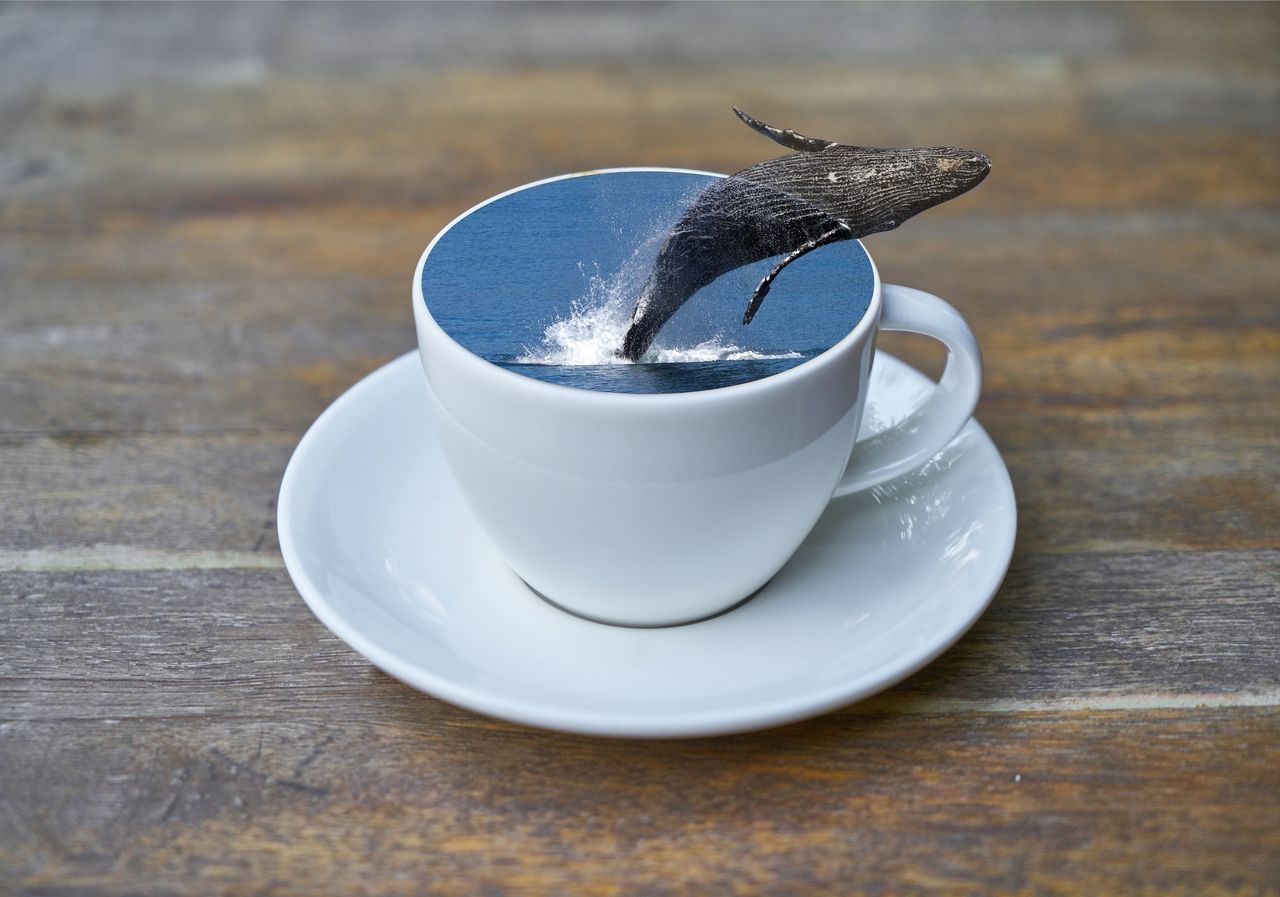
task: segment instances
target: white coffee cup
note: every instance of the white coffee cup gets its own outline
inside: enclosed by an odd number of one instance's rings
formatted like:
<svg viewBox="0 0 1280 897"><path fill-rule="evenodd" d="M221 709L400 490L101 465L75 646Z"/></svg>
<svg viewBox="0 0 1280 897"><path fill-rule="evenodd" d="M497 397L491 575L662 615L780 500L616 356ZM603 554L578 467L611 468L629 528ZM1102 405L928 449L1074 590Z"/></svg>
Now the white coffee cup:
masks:
<svg viewBox="0 0 1280 897"><path fill-rule="evenodd" d="M654 394L615 393L567 387L534 379L493 364L462 347L435 321L422 289L423 271L435 246L450 228L497 196L456 219L424 250L413 281L413 312L440 445L463 499L507 563L533 590L564 609L601 622L639 626L671 625L698 620L730 608L760 589L791 557L832 499L888 481L923 464L946 446L973 414L982 384L981 356L975 337L961 316L943 300L922 291L882 283L876 270L870 304L857 326L823 353L786 371L737 385L697 392ZM879 329L928 334L946 345L949 355L942 378L922 407L886 431L856 444Z"/></svg>

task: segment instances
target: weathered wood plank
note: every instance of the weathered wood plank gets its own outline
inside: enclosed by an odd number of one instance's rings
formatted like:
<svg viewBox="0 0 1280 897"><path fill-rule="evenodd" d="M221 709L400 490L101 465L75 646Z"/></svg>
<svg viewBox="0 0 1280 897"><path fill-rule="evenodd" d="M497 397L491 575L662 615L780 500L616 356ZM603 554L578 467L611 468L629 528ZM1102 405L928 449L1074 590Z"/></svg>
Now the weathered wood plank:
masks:
<svg viewBox="0 0 1280 897"><path fill-rule="evenodd" d="M4 229L29 235L125 226L145 218L197 232L192 223L208 216L256 215L266 227L280 211L339 205L351 220L350 236L359 240L379 209L426 209L456 200L471 201L540 177L583 169L642 164L733 171L773 154L776 148L747 131L726 109L726 96L810 131L870 145L953 144L979 147L996 162L991 179L956 209L988 209L1007 216L1057 209L1116 212L1138 208L1212 210L1231 205L1262 209L1277 203L1273 142L1268 133L1245 129L1129 130L1092 128L1080 115L1085 98L1066 69L1046 80L1035 73L979 67L967 73L922 69L770 72L779 85L764 93L742 88L742 72L711 72L698 87L682 72L637 77L617 72L468 73L348 83L270 82L252 90L139 92L82 97L54 94L22 106L9 151L17 167L1 193ZM797 104L790 97L807 95L814 80L856 83L881 99L828 95ZM955 92L988 83L1024 85L1015 97L1001 91L957 105ZM568 91L577 99L569 110L555 99ZM646 117L633 111L657 105ZM933 217L963 214L939 209Z"/></svg>
<svg viewBox="0 0 1280 897"><path fill-rule="evenodd" d="M715 66L741 64L747 47L759 64L799 61L846 64L850 58L892 63L911 58L954 60L974 55L1064 56L1087 59L1132 49L1134 24L1124 8L1061 3L1036 14L1014 8L997 12L983 4L900 11L884 6L788 8L785 4L756 3L734 11L678 5L585 4L570 9L551 2L494 9L490 4L462 4L417 8L383 4L366 10L269 4L205 9L180 15L146 15L126 7L113 12L91 6L57 16L28 5L5 9L4 32L11 40L0 76L19 85L137 85L186 81L214 83L265 77L269 72L354 77L389 70L520 66L527 68L584 63ZM1259 17L1227 13L1226 23L1257 23ZM1172 9L1166 14L1180 21L1189 17ZM135 49L131 54L117 51L122 43ZM59 55L68 59L62 66L50 61Z"/></svg>
<svg viewBox="0 0 1280 897"><path fill-rule="evenodd" d="M301 434L296 432L231 432L201 436L117 434L72 431L52 436L0 435L0 551L17 552L77 549L98 549L101 555L122 549L146 552L224 552L257 553L279 562L275 525L275 501L284 468Z"/></svg>
<svg viewBox="0 0 1280 897"><path fill-rule="evenodd" d="M73 246L51 235L25 236L16 232L6 250L25 243L5 271L11 279L0 314L8 327L68 326L99 321L107 309L120 324L173 323L285 323L305 312L308 320L358 313L382 324L403 313L414 266L424 246L448 220L468 207L461 197L445 206L422 209L385 209L367 231L344 237L346 207L336 203L309 210L292 208L256 218L245 212L203 216L200 236L147 219L86 235ZM1273 249L1280 236L1280 209L1227 209L1215 212L1137 211L1122 214L1057 211L996 217L982 207L958 212L943 205L890 234L870 237L866 243L887 280L928 280L931 287L955 296L972 313L991 311L1027 317L1110 311L1115 317L1201 312L1275 314L1267 288L1280 271ZM289 232L279 255L249 255L254 239L270 241L276 228ZM312 227L310 244L302 240L308 224ZM512 184L492 183L495 191Z"/></svg>
<svg viewBox="0 0 1280 897"><path fill-rule="evenodd" d="M391 5L362 9L264 4L218 7L167 15L91 7L56 12L33 4L5 7L2 34L6 40L0 75L8 84L101 87L181 83L252 83L273 74L357 77L392 69L520 66L529 69L587 63L722 67L742 64L747 47L757 65L805 61L840 65L859 58L886 67L921 58L948 67L972 58L1068 59L1076 63L1107 59L1180 60L1186 65L1227 56L1237 63L1271 64L1280 22L1268 6L1154 3L1128 6L1063 3L1035 10L984 3L929 5L901 10L886 4L792 8L787 4L757 3L732 12L681 5L584 4L571 9L542 2L496 12L484 3L417 8ZM121 43L135 48L131 54L117 51Z"/></svg>
<svg viewBox="0 0 1280 897"><path fill-rule="evenodd" d="M1275 418L1265 415L1242 426L1236 418L1239 406L1229 405L1218 414L1193 414L1167 419L1114 412L1079 416L1071 421L1014 408L1002 411L998 398L985 402L980 416L1002 449L1017 491L1020 511L1019 553L1095 551L1100 554L1208 548L1256 549L1280 546L1280 489L1275 480ZM0 565L111 566L141 552L157 554L162 567L166 553L195 552L236 553L276 563L275 499L284 469L301 431L235 431L212 434L73 432L0 435ZM342 385L318 380L314 410Z"/></svg>
<svg viewBox="0 0 1280 897"><path fill-rule="evenodd" d="M466 717L383 676L334 638L312 617L282 570L141 571L0 573L0 635L6 647L0 659L0 717L25 720L170 718L209 715L240 719L389 719L409 709L450 720ZM1051 702L1129 696L1134 704L1171 695L1268 695L1280 702L1280 617L1275 613L1280 551L1137 555L1036 555L1017 558L993 606L961 643L933 666L895 689L887 703L924 702L922 707L950 702Z"/></svg>
<svg viewBox="0 0 1280 897"><path fill-rule="evenodd" d="M11 894L134 893L143 881L149 893L586 894L826 894L976 894L1264 895L1277 893L1280 870L1280 714L1271 709L1141 713L830 717L784 729L728 739L654 744L594 741L462 720L442 721L407 708L396 720L262 723L190 719L180 726L157 723L6 723L0 733L0 767L33 771L9 782L1 797L0 844Z"/></svg>
<svg viewBox="0 0 1280 897"><path fill-rule="evenodd" d="M0 306L0 430L302 428L343 387L414 344L406 281L419 247L402 241L401 276L294 278L286 284L207 271L193 284L177 269L131 281L94 267L79 273L62 268L53 280L21 272L15 301ZM1003 238L967 238L923 223L918 233L872 245L887 278L940 292L967 313L986 349L988 372L985 412L1030 396L1039 412L1073 416L1105 410L1140 413L1203 409L1204 401L1251 408L1233 416L1242 423L1279 412L1269 398L1280 369L1280 307L1268 300L1278 271L1272 234L1206 241L1199 235L1023 234L1006 224ZM148 242L138 234L123 243L108 238L103 257L128 257L128 246ZM194 244L156 253L166 259L200 251ZM249 247L216 253L220 268ZM106 284L89 285L90 272L99 272ZM85 301L101 289L102 306Z"/></svg>
<svg viewBox="0 0 1280 897"><path fill-rule="evenodd" d="M293 208L248 224L248 215L208 216L205 223L216 248L155 222L135 222L109 232L88 234L73 247L50 235L29 239L17 234L6 249L27 242L6 270L11 279L0 312L7 327L19 329L87 324L174 324L323 322L344 314L350 323L403 321L412 269L428 239L467 204L461 199L443 209L387 210L368 232L350 237L370 250L343 271L322 257L327 248L350 261L351 247L342 246L344 207L335 204L309 212ZM866 242L887 280L919 282L955 298L971 314L1003 314L1024 325L1042 314L1109 314L1130 323L1152 315L1159 322L1175 314L1254 315L1275 323L1269 288L1280 271L1273 249L1280 236L1280 211L1235 209L1212 213L1141 211L1124 214L1049 212L996 218L980 209L946 217L947 205L890 234L871 237ZM254 239L270 240L269 229L287 222L292 244L279 255L247 256ZM309 217L312 243L301 240Z"/></svg>
<svg viewBox="0 0 1280 897"><path fill-rule="evenodd" d="M406 301L402 323L327 330L302 321L278 327L243 327L235 324L54 327L0 336L0 432L135 431L302 430L339 393L369 372L414 347L415 341ZM1251 314L1227 322L1205 315L1206 326L1197 326L1194 315L1167 324L1111 322L1070 313L1055 320L1046 315L1038 322L1042 332L1058 334L1051 340L1013 329L1006 318L969 315L987 358L981 419L1012 412L1071 426L1095 414L1127 414L1159 421L1165 415L1206 418L1248 430L1272 425L1280 411L1270 400L1280 369L1280 329Z"/></svg>

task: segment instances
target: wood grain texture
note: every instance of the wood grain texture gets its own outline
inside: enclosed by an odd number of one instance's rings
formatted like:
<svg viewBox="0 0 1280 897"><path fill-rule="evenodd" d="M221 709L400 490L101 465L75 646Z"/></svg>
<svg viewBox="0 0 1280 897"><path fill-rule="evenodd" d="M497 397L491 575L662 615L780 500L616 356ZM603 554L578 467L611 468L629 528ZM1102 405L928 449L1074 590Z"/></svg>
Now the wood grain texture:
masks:
<svg viewBox="0 0 1280 897"><path fill-rule="evenodd" d="M98 722L7 723L0 737L0 763L36 772L8 788L0 834L10 846L10 882L24 893L153 893L473 895L765 893L770 894L1025 894L1248 895L1268 893L1280 869L1280 807L1271 799L1280 781L1280 716L1275 709L1125 713L833 716L775 731L715 740L651 744L608 742L520 730L475 719L443 720L410 709L388 722L154 722L126 727Z"/></svg>
<svg viewBox="0 0 1280 897"><path fill-rule="evenodd" d="M771 4L0 6L0 894L999 894L1280 895L1280 300L1280 4ZM459 211L508 187L567 171L637 164L737 171L768 150L727 111L733 102L764 118L852 144L974 146L995 160L982 188L867 243L885 279L940 293L966 314L986 352L986 382L978 416L1010 465L1021 516L1014 563L988 614L941 660L882 696L806 724L725 739L637 744L548 734L485 719L414 692L373 669L308 614L280 565L273 508L281 472L303 429L352 382L413 347L408 281L421 247ZM929 371L939 368L936 346L892 334L881 344Z"/></svg>
<svg viewBox="0 0 1280 897"><path fill-rule="evenodd" d="M202 717L274 720L305 718L376 721L404 711L460 715L376 672L309 616L283 570L26 571L0 574L0 636L8 649L0 660L0 702L8 718L34 721ZM918 713L949 706L1005 707L1031 702L1051 706L1161 705L1185 694L1244 705L1253 696L1280 696L1280 617L1267 591L1280 575L1280 551L1198 553L1186 558L1164 553L1102 557L1070 554L1026 557L1015 563L992 607L951 652L889 693L886 705L869 704L874 712L901 705ZM88 628L93 639L77 638Z"/></svg>
<svg viewBox="0 0 1280 897"><path fill-rule="evenodd" d="M1273 433L1268 417L1236 422L1231 406L1206 415L1128 415L1118 411L1093 412L1085 419L1060 424L1033 413L984 414L981 420L1002 448L1016 485L1020 520L1018 542L1021 553L1096 552L1101 554L1184 549L1265 549L1277 546L1277 490ZM14 563L25 553L66 549L108 557L111 552L163 551L253 552L279 560L274 524L276 492L299 431L236 430L201 433L102 432L91 430L0 435L0 449L9 463L0 467L0 552ZM341 392L342 382L323 380L313 402L322 407L328 391Z"/></svg>

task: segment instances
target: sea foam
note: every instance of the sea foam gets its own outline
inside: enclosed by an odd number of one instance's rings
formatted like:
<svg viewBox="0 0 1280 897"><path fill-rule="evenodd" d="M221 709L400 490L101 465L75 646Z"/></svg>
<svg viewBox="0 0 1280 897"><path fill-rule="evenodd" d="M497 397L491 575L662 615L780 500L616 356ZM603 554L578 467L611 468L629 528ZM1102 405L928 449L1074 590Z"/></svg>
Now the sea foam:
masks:
<svg viewBox="0 0 1280 897"><path fill-rule="evenodd" d="M588 365L624 365L632 363L619 354L637 298L641 295L657 252L668 232L665 227L657 231L634 252L618 271L604 276L598 270L589 276L581 263L585 284L583 294L571 303L569 314L546 325L540 345L525 348L513 361L517 364L573 366ZM802 357L798 352L767 353L742 348L715 335L692 346L663 345L662 334L641 360L644 364L787 359Z"/></svg>

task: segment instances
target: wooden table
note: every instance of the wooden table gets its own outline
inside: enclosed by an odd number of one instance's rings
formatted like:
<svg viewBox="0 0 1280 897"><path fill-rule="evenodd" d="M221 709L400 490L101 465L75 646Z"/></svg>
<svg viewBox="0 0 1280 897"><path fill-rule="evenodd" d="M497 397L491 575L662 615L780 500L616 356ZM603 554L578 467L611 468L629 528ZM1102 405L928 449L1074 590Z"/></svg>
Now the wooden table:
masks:
<svg viewBox="0 0 1280 897"><path fill-rule="evenodd" d="M886 7L2 7L0 27L0 892L22 894L1073 894L1252 895L1280 893L1280 160L1280 6L906 6ZM408 281L421 248L453 215L499 190L571 169L646 164L734 170L770 152L728 113L729 102L803 132L877 145L956 143L989 152L995 172L977 192L868 242L887 279L942 293L966 313L986 350L987 382L978 415L1006 457L1019 498L1020 530L1013 567L988 613L946 657L883 696L803 724L730 738L642 744L549 734L479 717L413 691L375 670L313 619L283 571L274 524L277 483L301 432L360 376L413 347ZM886 347L936 371L931 347L897 338Z"/></svg>

